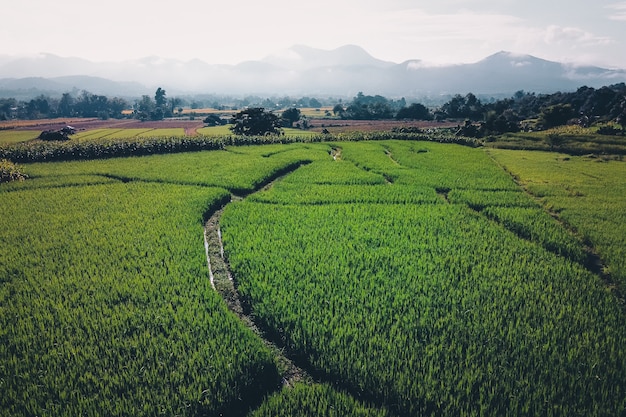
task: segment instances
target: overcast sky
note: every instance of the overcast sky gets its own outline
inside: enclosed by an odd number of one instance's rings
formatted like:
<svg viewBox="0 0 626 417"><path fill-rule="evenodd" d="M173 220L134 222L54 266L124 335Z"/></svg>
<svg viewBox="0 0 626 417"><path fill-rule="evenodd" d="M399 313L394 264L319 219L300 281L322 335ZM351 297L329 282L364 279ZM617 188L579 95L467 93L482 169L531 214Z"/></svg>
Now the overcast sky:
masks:
<svg viewBox="0 0 626 417"><path fill-rule="evenodd" d="M30 55L45 53L86 58L95 61L118 61L155 55L186 60L197 58L210 63L234 64L247 60L256 60L298 44L324 49L332 49L348 44L358 45L377 58L399 63L409 59L420 59L432 64L474 62L502 50L533 55L554 61L626 68L626 1L614 0L371 0L264 0L175 1L169 0L16 0L2 10L0 55Z"/></svg>

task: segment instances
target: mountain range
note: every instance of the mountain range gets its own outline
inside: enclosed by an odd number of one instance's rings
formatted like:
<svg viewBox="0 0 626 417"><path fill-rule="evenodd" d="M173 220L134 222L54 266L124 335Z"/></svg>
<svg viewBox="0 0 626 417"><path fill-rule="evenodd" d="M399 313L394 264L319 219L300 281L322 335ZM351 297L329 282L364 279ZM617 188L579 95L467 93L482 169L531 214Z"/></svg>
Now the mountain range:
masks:
<svg viewBox="0 0 626 417"><path fill-rule="evenodd" d="M36 56L19 58L0 55L0 97L19 97L23 95L77 93L83 90L108 96L137 97L144 94L151 95L157 87L163 87L169 95L218 94L240 95L247 94L337 96L352 97L360 91L366 94L379 94L388 97L413 97L436 96L470 92L483 95L508 95L520 90L539 93L552 93L558 91L573 91L582 86L597 87L626 81L626 70L574 65L550 61L531 56L501 51L475 63L431 67L418 59L397 63L377 59L358 46L348 45L332 50L315 49L300 44L257 61L248 61L235 65L209 64L200 60L183 61L152 56L140 59L116 62L94 62L79 58L42 54Z"/></svg>

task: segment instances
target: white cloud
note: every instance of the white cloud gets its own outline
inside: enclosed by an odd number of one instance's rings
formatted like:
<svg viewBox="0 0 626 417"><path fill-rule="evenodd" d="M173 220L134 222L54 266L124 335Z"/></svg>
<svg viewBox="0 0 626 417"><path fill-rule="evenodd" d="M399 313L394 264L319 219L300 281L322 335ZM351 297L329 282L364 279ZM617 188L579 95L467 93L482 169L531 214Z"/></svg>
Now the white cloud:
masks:
<svg viewBox="0 0 626 417"><path fill-rule="evenodd" d="M380 32L380 36L370 40L381 55L387 54L386 59L400 61L413 58L426 59L435 63L456 63L474 61L503 48L502 42L503 36L509 39L514 36L515 28L521 25L522 20L510 15L492 13L480 14L465 10L460 10L453 13L428 13L423 10L414 8L380 13L376 18Z"/></svg>
<svg viewBox="0 0 626 417"><path fill-rule="evenodd" d="M511 0L442 0L438 2L417 2L413 0L323 0L294 4L292 0L247 0L211 2L191 0L175 8L167 0L112 0L97 4L76 0L20 0L7 9L0 30L0 37L12 40L3 45L3 54L49 52L66 56L82 56L95 61L120 60L153 55L183 59L197 58L213 63L237 63L247 60L256 60L281 51L297 43L324 49L333 49L346 44L357 44L377 58L397 62L413 59L422 59L434 64L445 63L474 62L500 50L516 51L556 60L566 55L571 57L604 55L604 62L626 61L614 54L623 41L619 34L620 21L626 20L626 1L618 0L595 11L605 27L593 27L581 7L569 7L568 12L554 12L563 0L550 3L549 11L537 18L538 1L532 0L522 3Z"/></svg>
<svg viewBox="0 0 626 417"><path fill-rule="evenodd" d="M551 25L546 28L545 31L544 39L547 44L554 45L573 45L577 44L584 47L603 45L608 45L614 41L608 37L598 36L579 28L571 27L562 27L555 25Z"/></svg>
<svg viewBox="0 0 626 417"><path fill-rule="evenodd" d="M619 21L626 21L626 2L619 2L621 3L616 3L606 6L607 9L613 10L613 11L609 17L609 19Z"/></svg>

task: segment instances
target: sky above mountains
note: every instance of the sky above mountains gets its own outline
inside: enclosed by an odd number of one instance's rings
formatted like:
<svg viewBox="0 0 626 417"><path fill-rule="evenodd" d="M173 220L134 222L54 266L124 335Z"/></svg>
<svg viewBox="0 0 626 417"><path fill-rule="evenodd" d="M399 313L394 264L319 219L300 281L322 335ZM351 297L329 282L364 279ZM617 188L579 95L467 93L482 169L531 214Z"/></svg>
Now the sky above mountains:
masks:
<svg viewBox="0 0 626 417"><path fill-rule="evenodd" d="M104 2L90 2L82 0L21 0L4 9L0 37L5 40L0 48L0 55L18 56L45 53L86 58L93 61L120 61L148 56L157 56L187 60L197 59L216 64L233 64L286 53L293 44L305 44L316 48L331 49L347 44L357 44L377 58L398 63L411 59L419 59L429 64L470 63L501 50L530 54L549 60L626 69L626 1L601 0L574 2L563 0L428 0L357 0L296 2L292 0L242 0L210 2L193 0L178 3L164 0L108 0Z"/></svg>

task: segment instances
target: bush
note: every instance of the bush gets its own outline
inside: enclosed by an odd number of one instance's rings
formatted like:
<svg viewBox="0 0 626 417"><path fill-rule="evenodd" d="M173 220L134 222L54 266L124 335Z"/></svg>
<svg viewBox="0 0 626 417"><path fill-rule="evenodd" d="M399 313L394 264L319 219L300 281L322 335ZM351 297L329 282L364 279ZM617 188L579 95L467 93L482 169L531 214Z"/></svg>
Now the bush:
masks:
<svg viewBox="0 0 626 417"><path fill-rule="evenodd" d="M22 181L29 177L22 172L22 168L16 164L3 158L0 162L0 183L14 181Z"/></svg>
<svg viewBox="0 0 626 417"><path fill-rule="evenodd" d="M217 115L213 114L209 114L203 121L203 123L207 126L219 126L224 125L228 122Z"/></svg>
<svg viewBox="0 0 626 417"><path fill-rule="evenodd" d="M46 131L42 131L38 138L39 139L43 141L65 141L69 140L68 134L65 132L61 130L55 131L57 130L44 130Z"/></svg>
<svg viewBox="0 0 626 417"><path fill-rule="evenodd" d="M603 126L599 128L598 127L597 133L601 135L616 136L621 134L624 132L620 129L618 129L613 126Z"/></svg>

